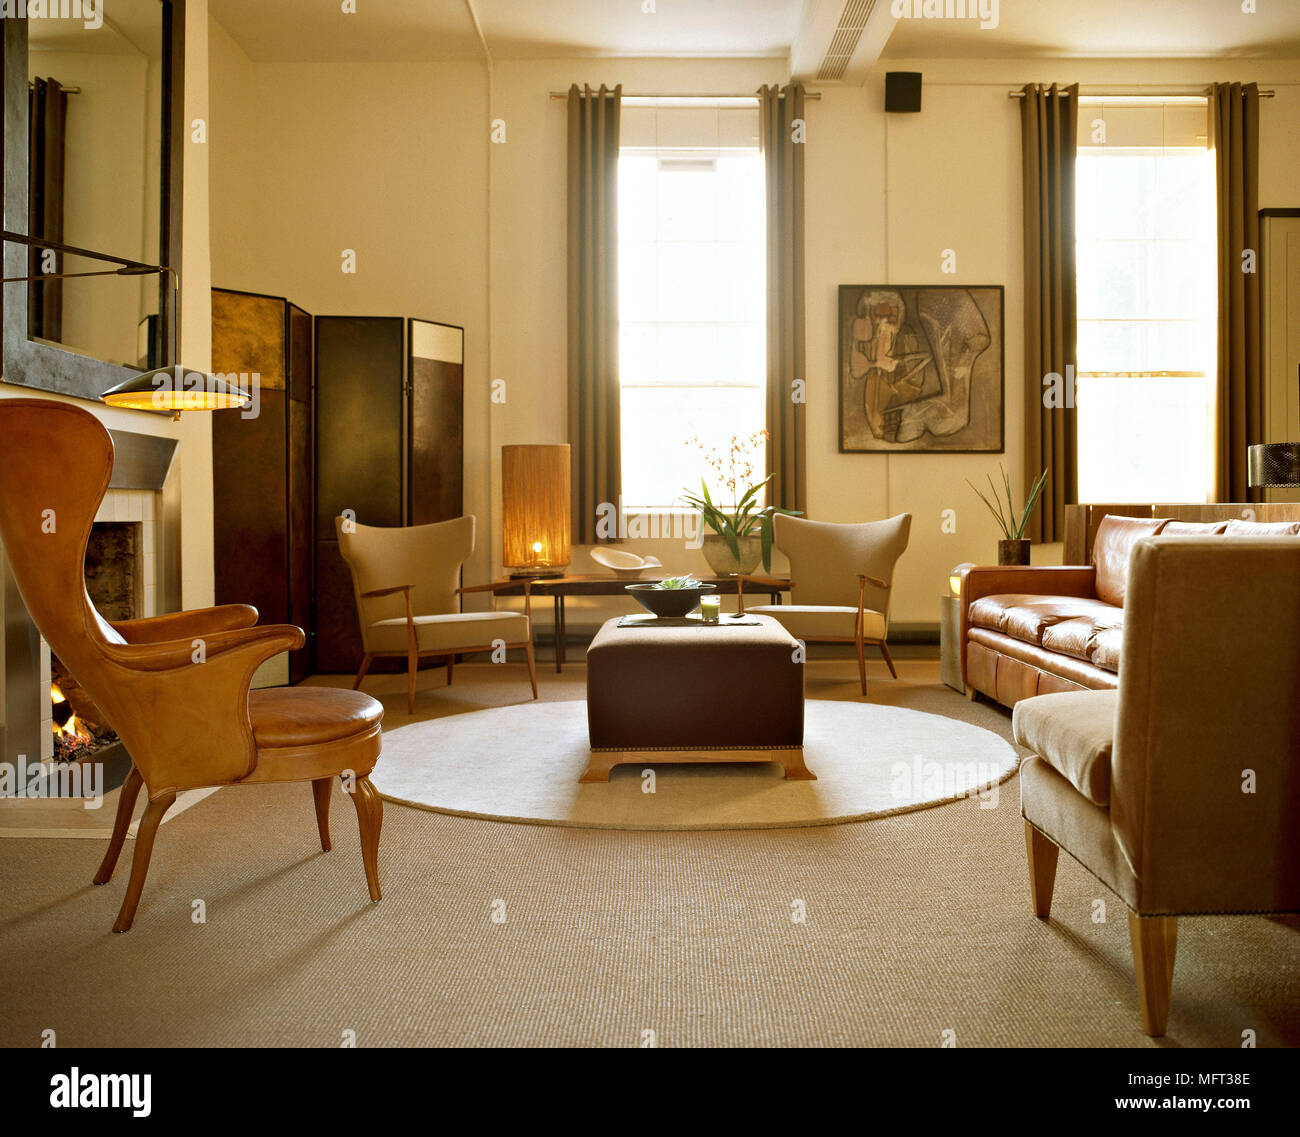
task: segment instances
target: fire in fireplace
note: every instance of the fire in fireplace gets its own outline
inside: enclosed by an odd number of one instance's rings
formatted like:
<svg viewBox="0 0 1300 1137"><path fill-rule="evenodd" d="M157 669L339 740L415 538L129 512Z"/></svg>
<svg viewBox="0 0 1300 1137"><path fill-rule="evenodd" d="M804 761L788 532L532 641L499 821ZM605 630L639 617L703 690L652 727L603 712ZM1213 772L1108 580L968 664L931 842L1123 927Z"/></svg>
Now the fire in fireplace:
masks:
<svg viewBox="0 0 1300 1137"><path fill-rule="evenodd" d="M114 522L94 522L88 544L85 566L87 590L96 608L105 619L114 622L135 618L141 611L141 523ZM94 701L57 657L51 655L51 711L55 760L63 762L82 761L119 742L119 738L106 721Z"/></svg>

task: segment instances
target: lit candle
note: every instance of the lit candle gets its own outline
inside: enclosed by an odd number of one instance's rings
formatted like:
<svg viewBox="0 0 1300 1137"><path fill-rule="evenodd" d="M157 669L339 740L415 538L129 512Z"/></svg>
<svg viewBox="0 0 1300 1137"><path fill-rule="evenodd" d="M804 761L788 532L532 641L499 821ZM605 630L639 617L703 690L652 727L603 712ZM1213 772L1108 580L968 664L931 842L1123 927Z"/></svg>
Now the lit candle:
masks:
<svg viewBox="0 0 1300 1137"><path fill-rule="evenodd" d="M720 595L706 595L701 597L700 606L703 623L717 623L719 619L720 607Z"/></svg>

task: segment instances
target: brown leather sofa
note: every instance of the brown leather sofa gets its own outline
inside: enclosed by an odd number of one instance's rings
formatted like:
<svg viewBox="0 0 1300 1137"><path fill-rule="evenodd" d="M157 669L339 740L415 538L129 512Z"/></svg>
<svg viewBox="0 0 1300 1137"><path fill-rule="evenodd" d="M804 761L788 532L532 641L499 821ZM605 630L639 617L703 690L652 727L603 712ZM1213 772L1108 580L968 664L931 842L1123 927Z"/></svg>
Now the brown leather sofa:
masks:
<svg viewBox="0 0 1300 1137"><path fill-rule="evenodd" d="M1089 565L974 567L963 578L961 612L961 665L968 694L981 693L1009 707L1036 695L1083 690L1109 690L1117 688L1124 615L1125 589L1130 556L1136 542L1149 536L1300 536L1300 519L1242 520L1243 510L1263 516L1270 507L1225 505L1214 507L1186 507L1196 521L1167 516L1122 516L1113 512L1074 520L1088 533L1095 526ZM1227 517L1206 518L1206 513L1223 512ZM1271 507L1295 514L1295 506Z"/></svg>

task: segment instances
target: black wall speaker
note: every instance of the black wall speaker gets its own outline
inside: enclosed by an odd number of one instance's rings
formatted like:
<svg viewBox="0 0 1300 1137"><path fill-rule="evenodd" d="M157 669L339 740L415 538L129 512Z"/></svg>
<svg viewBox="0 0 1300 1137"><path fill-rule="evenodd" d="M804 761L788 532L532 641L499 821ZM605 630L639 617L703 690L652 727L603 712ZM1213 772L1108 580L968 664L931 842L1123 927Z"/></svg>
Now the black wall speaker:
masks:
<svg viewBox="0 0 1300 1137"><path fill-rule="evenodd" d="M922 74L918 72L887 72L886 76L885 91L885 111L895 113L915 113L921 111L921 94Z"/></svg>

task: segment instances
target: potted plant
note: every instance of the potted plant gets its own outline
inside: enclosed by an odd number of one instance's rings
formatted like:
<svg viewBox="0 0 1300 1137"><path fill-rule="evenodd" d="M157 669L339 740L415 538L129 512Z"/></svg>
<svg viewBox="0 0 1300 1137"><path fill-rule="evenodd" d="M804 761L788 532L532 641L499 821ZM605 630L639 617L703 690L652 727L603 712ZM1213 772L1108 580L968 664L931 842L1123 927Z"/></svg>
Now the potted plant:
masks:
<svg viewBox="0 0 1300 1137"><path fill-rule="evenodd" d="M684 490L682 500L701 513L703 521L713 532L704 536L702 545L706 560L717 576L752 573L761 560L765 572L771 571L772 517L778 513L800 517L800 512L771 505L758 509L757 497L775 475L771 475L759 482L753 482L752 452L769 435L765 429L747 437L733 436L725 455L716 449L707 453L706 460L713 468L720 489L727 492L736 504L728 510L713 501L706 479L702 479L700 496Z"/></svg>
<svg viewBox="0 0 1300 1137"><path fill-rule="evenodd" d="M1025 565L1030 564L1030 551L1031 541L1023 536L1027 523L1044 490L1048 469L1044 468L1032 487L1022 511L1017 515L1013 501L1009 476L1004 467L1000 464L1006 503L1005 513L997 490L990 475L988 479L992 497L987 497L967 478L967 483L977 494L995 518L1004 535L1004 539L998 541L998 564L1006 566Z"/></svg>

